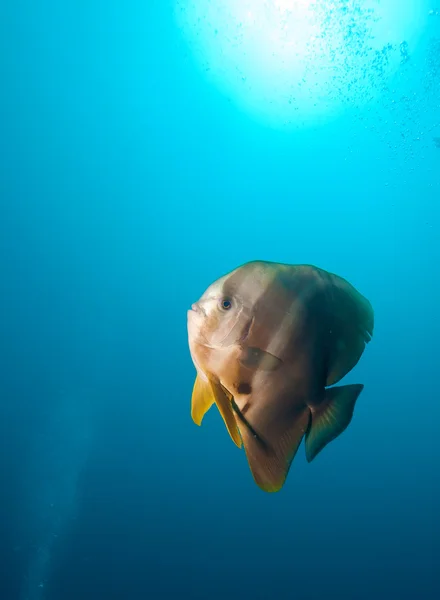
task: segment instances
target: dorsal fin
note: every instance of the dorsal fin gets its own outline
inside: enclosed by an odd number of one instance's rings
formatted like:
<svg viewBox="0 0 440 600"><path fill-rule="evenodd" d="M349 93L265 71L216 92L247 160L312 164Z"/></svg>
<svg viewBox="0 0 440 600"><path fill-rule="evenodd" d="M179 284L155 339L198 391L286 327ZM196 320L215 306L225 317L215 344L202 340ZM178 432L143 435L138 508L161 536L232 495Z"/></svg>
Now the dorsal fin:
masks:
<svg viewBox="0 0 440 600"><path fill-rule="evenodd" d="M363 296L349 283L344 279L336 275L329 274L329 284L326 290L326 298L332 330L333 339L330 347L329 368L326 385L330 386L341 380L358 362L367 344L372 338L374 326L374 313L370 302Z"/></svg>

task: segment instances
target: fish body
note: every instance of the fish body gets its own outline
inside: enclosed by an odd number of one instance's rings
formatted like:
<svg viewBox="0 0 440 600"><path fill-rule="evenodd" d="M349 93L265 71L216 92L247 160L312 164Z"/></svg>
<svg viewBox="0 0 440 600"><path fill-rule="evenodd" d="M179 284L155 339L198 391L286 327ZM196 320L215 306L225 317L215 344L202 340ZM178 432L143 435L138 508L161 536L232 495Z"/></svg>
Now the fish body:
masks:
<svg viewBox="0 0 440 600"><path fill-rule="evenodd" d="M331 388L356 365L373 333L374 317L370 303L343 278L310 265L287 265L255 260L242 266L214 282L188 312L188 332L190 352L197 372L192 398L192 419L200 425L205 414L213 404L217 405L232 439L239 447L244 446L251 471L258 486L269 492L278 491L283 485L298 447L305 435L306 458L309 462L333 439L345 430L351 420L356 400L364 386L360 384Z"/></svg>

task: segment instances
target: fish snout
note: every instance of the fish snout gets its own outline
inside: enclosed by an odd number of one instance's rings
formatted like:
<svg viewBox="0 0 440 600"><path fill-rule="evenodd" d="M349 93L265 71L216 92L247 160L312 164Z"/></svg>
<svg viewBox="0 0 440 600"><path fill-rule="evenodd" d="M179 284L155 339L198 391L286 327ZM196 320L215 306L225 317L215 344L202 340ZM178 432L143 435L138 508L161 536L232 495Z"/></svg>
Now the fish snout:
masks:
<svg viewBox="0 0 440 600"><path fill-rule="evenodd" d="M199 328L202 324L202 317L204 316L204 312L199 303L197 302L192 304L190 310L187 311L188 322L192 324L193 328L197 325Z"/></svg>
<svg viewBox="0 0 440 600"><path fill-rule="evenodd" d="M198 302L196 302L191 305L191 311L199 315L206 317L206 312L202 305L201 305L200 301Z"/></svg>

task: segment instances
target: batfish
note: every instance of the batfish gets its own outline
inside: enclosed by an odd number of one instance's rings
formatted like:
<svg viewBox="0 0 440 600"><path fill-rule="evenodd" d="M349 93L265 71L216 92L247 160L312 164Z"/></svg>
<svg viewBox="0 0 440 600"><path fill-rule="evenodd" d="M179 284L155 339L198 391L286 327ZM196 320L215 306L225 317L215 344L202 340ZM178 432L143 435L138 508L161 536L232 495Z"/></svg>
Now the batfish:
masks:
<svg viewBox="0 0 440 600"><path fill-rule="evenodd" d="M358 362L373 334L374 316L371 303L343 278L311 265L291 265L253 260L214 282L188 312L188 333L190 353L197 373L192 395L191 414L195 424L201 425L203 417L213 404L217 406L232 440L239 447L244 446L250 469L257 485L266 492L278 492L284 484L293 459L304 437L307 462L312 461L322 449L345 430L351 421L356 401L364 386L360 384L331 387L342 379Z"/></svg>

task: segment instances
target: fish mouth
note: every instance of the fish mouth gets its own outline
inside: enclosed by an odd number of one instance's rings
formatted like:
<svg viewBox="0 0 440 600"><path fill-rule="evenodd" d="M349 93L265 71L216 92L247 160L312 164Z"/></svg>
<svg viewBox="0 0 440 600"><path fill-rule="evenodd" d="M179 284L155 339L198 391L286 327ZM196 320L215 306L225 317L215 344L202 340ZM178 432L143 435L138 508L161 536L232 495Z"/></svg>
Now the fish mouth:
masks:
<svg viewBox="0 0 440 600"><path fill-rule="evenodd" d="M203 321L206 316L205 312L203 310L198 303L196 303L191 305L191 308L187 312L187 318L189 331L191 335L195 335L200 336L200 328L202 327Z"/></svg>
<svg viewBox="0 0 440 600"><path fill-rule="evenodd" d="M199 303L195 302L197 303L195 303L191 305L191 310L188 312L192 312L205 316L207 315Z"/></svg>

